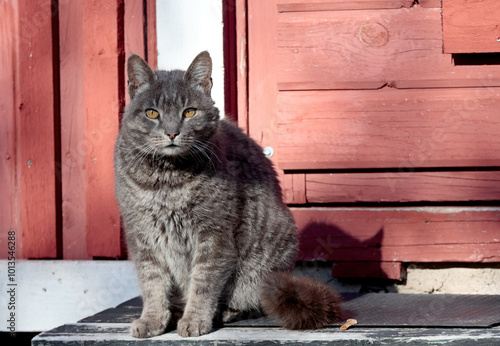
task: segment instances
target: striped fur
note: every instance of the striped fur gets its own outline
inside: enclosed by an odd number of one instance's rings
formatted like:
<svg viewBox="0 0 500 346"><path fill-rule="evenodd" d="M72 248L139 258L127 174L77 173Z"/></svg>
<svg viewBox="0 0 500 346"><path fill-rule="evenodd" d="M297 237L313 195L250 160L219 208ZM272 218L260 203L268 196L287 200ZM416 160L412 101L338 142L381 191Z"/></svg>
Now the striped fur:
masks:
<svg viewBox="0 0 500 346"><path fill-rule="evenodd" d="M124 113L115 151L116 195L122 216L129 253L135 264L141 287L144 306L141 317L132 323L131 332L134 337L150 337L163 333L170 324L177 322L178 333L185 337L206 334L211 330L214 319L227 320L247 311L259 311L263 279L271 272L288 270L292 266L297 249L296 228L290 212L282 201L281 192L274 169L257 144L229 121L219 119L219 112L210 96L211 80L211 59L207 52L201 52L186 71L152 71L140 57L132 54L127 63L131 101ZM184 109L197 109L193 118L183 118ZM159 115L155 120L145 116L148 108L157 111Z"/></svg>

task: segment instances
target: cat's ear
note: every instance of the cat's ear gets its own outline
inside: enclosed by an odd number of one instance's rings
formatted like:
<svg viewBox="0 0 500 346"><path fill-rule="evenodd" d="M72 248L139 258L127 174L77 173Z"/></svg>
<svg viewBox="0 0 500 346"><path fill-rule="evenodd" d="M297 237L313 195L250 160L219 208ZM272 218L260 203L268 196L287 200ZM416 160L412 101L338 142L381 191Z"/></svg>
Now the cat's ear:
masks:
<svg viewBox="0 0 500 346"><path fill-rule="evenodd" d="M131 54L127 61L128 91L131 98L134 98L138 89L144 85L149 84L157 77L149 66L142 58L135 54Z"/></svg>
<svg viewBox="0 0 500 346"><path fill-rule="evenodd" d="M212 81L211 77L212 71L212 61L210 55L206 50L198 54L187 70L184 75L184 79L197 86L201 86L205 93L209 95L212 87Z"/></svg>

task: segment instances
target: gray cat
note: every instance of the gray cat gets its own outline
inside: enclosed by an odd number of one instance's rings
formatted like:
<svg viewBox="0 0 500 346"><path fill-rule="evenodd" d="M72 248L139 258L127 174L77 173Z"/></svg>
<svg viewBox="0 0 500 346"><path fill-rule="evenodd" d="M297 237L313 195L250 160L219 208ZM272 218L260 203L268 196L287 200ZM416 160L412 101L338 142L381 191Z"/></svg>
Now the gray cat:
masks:
<svg viewBox="0 0 500 346"><path fill-rule="evenodd" d="M186 71L153 71L138 55L131 55L127 61L130 101L123 116L115 151L116 196L119 204L129 252L137 270L144 304L141 317L132 323L131 332L134 337L144 338L159 335L176 322L179 335L185 337L209 333L215 321L229 322L244 313L262 311L275 318L286 328L297 329L318 328L340 319L339 297L328 285L310 279L294 277L286 273L293 265L297 247L296 228L292 215L282 200L281 191L274 169L258 145L228 120L221 119L210 95L212 62L208 52L201 52Z"/></svg>

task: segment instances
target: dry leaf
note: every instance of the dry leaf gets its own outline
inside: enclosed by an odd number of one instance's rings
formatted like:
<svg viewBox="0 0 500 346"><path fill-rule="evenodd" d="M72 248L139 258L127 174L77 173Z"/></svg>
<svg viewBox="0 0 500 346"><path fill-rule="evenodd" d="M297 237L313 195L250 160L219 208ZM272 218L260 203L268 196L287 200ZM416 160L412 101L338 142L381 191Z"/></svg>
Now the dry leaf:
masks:
<svg viewBox="0 0 500 346"><path fill-rule="evenodd" d="M352 326L353 325L357 324L358 323L356 319L348 319L345 323L345 324L340 327L340 330L345 330Z"/></svg>

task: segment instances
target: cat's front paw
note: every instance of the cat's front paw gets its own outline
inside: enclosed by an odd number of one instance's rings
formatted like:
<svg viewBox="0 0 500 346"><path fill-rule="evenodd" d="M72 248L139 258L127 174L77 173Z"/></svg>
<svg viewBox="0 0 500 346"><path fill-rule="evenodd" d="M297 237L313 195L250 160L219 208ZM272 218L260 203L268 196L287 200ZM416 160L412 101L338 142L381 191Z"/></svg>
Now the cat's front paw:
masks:
<svg viewBox="0 0 500 346"><path fill-rule="evenodd" d="M212 320L202 320L201 318L185 316L178 323L177 328L178 334L182 337L195 337L209 333L212 328Z"/></svg>
<svg viewBox="0 0 500 346"><path fill-rule="evenodd" d="M141 318L132 322L130 331L132 336L136 338L147 338L159 335L163 333L166 329L167 325L163 322L155 319L149 318Z"/></svg>

